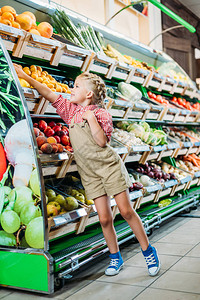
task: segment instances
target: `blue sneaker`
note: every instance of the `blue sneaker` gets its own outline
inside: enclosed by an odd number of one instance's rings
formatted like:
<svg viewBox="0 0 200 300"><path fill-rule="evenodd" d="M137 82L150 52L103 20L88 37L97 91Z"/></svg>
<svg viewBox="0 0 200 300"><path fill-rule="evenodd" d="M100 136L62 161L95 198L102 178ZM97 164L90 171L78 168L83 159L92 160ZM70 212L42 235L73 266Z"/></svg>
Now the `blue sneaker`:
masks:
<svg viewBox="0 0 200 300"><path fill-rule="evenodd" d="M149 244L148 248L144 252L142 249L142 252L146 261L148 269L148 272L150 276L154 276L157 275L160 269L160 261L157 252L156 248L152 246Z"/></svg>
<svg viewBox="0 0 200 300"><path fill-rule="evenodd" d="M105 273L105 275L110 276L117 275L121 269L122 269L124 264L120 252L116 252L118 253L110 254L109 256L111 259L109 266L106 270Z"/></svg>

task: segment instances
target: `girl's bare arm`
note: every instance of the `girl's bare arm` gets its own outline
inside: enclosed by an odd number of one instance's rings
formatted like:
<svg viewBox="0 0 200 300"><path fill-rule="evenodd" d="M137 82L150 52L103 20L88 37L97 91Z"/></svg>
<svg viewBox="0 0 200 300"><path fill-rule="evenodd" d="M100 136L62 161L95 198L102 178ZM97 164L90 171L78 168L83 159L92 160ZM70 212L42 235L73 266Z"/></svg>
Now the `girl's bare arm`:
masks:
<svg viewBox="0 0 200 300"><path fill-rule="evenodd" d="M58 96L53 91L52 93L51 89L46 86L45 86L41 83L31 77L24 72L19 65L15 64L13 64L16 72L18 76L19 77L24 79L32 86L47 100L52 103L56 100L57 100Z"/></svg>

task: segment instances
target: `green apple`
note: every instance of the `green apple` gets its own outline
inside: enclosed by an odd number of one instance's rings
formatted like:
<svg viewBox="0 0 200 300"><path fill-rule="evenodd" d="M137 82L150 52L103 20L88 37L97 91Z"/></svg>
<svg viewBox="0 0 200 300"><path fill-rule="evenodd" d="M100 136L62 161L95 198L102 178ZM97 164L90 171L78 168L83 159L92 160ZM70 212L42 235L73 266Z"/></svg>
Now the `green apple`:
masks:
<svg viewBox="0 0 200 300"><path fill-rule="evenodd" d="M55 200L53 199L57 196L56 195L55 191L51 189L47 189L46 191L46 195L47 195L49 203L50 202Z"/></svg>
<svg viewBox="0 0 200 300"><path fill-rule="evenodd" d="M59 203L55 201L52 201L47 204L49 205L54 205L57 209L59 213L61 209L61 207Z"/></svg>
<svg viewBox="0 0 200 300"><path fill-rule="evenodd" d="M75 198L83 203L85 203L85 198L83 194L78 192L75 196Z"/></svg>
<svg viewBox="0 0 200 300"><path fill-rule="evenodd" d="M58 211L56 207L53 205L47 204L47 213L48 217L50 217L58 215Z"/></svg>

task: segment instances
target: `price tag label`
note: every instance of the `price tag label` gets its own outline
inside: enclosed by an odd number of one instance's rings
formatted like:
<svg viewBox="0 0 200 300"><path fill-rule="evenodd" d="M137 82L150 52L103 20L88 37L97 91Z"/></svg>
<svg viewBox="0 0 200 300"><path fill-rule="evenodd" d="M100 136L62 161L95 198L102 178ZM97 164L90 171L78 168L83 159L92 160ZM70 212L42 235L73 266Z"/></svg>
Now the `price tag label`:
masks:
<svg viewBox="0 0 200 300"><path fill-rule="evenodd" d="M59 216L59 217L54 218L54 222L56 226L60 226L67 223L66 219L63 217Z"/></svg>

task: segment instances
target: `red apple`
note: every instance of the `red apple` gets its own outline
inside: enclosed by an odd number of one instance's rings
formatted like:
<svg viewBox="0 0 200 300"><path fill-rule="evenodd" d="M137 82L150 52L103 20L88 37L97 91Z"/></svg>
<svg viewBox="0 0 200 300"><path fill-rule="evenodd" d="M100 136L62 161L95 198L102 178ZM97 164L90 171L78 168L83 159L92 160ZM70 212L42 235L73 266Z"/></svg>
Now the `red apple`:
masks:
<svg viewBox="0 0 200 300"><path fill-rule="evenodd" d="M57 125L56 124L53 128L54 131L57 132L55 131L60 131L61 129L61 127Z"/></svg>
<svg viewBox="0 0 200 300"><path fill-rule="evenodd" d="M38 123L34 123L33 126L33 127L38 128Z"/></svg>
<svg viewBox="0 0 200 300"><path fill-rule="evenodd" d="M70 144L69 137L67 135L63 135L62 137L61 135L61 143L65 146L69 145Z"/></svg>
<svg viewBox="0 0 200 300"><path fill-rule="evenodd" d="M57 126L62 127L62 124L60 123L56 123Z"/></svg>
<svg viewBox="0 0 200 300"><path fill-rule="evenodd" d="M54 131L50 126L49 128L47 128L44 132L44 134L48 137L53 136L55 132Z"/></svg>
<svg viewBox="0 0 200 300"><path fill-rule="evenodd" d="M48 123L48 127L49 126L52 128L56 126L56 123L53 121L52 121Z"/></svg>
<svg viewBox="0 0 200 300"><path fill-rule="evenodd" d="M40 120L38 125L40 130L44 131L47 127L47 123L43 120Z"/></svg>
<svg viewBox="0 0 200 300"><path fill-rule="evenodd" d="M59 142L61 141L59 136L58 135L54 135L55 140L56 138L57 143L61 143Z"/></svg>
<svg viewBox="0 0 200 300"><path fill-rule="evenodd" d="M69 130L67 126L62 126L62 130L67 134L69 133Z"/></svg>
<svg viewBox="0 0 200 300"><path fill-rule="evenodd" d="M73 152L73 148L71 146L67 145L66 147L65 145L65 149L70 152Z"/></svg>
<svg viewBox="0 0 200 300"><path fill-rule="evenodd" d="M65 135L64 131L62 130L58 130L60 131L56 131L56 135L58 135L60 137Z"/></svg>

